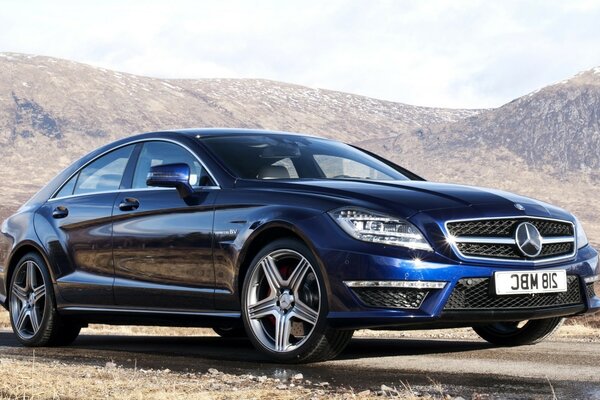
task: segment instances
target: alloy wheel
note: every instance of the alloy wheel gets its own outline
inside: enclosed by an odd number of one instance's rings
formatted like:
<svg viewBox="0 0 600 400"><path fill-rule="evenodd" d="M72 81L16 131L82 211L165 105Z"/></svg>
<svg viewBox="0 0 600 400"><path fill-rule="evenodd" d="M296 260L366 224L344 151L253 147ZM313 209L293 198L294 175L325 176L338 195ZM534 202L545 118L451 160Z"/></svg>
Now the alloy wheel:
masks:
<svg viewBox="0 0 600 400"><path fill-rule="evenodd" d="M296 251L289 249L281 249L270 252L259 261L250 278L250 284L246 300L249 325L256 337L264 347L274 352L283 353L290 352L298 348L307 341L318 322L321 305L321 289L314 268L306 258Z"/></svg>
<svg viewBox="0 0 600 400"><path fill-rule="evenodd" d="M27 260L18 266L15 275L11 289L10 306L11 317L15 329L19 336L24 339L29 339L36 335L40 329L41 324L43 320L46 306L46 286L43 274L38 264L31 260Z"/></svg>

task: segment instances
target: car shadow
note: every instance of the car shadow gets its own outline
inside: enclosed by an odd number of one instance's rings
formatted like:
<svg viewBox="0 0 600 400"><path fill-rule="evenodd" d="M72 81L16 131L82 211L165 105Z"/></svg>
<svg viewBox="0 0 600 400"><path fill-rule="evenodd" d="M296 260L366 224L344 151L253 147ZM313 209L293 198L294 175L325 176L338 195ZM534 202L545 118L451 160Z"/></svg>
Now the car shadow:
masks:
<svg viewBox="0 0 600 400"><path fill-rule="evenodd" d="M38 348L35 353L42 356L47 353L50 357L60 356L60 358L94 356L94 358L122 353L132 353L161 365L171 357L194 359L194 365L200 360L235 363L254 363L275 364L255 349L249 340L244 338L227 338L200 336L157 336L113 335L93 335L81 334L71 346L56 348ZM425 355L434 354L446 354L481 350L492 347L487 342L460 340L421 339L371 338L357 337L353 339L344 352L336 358L340 360L350 360L354 359ZM19 343L12 332L0 332L0 354L26 348Z"/></svg>

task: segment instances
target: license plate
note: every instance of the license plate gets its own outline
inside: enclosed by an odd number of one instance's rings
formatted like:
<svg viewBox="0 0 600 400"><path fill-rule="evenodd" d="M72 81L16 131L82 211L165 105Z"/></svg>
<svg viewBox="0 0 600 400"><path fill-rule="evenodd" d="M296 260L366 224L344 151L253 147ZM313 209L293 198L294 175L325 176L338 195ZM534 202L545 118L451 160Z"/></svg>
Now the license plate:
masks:
<svg viewBox="0 0 600 400"><path fill-rule="evenodd" d="M497 272L494 274L496 295L526 294L562 292L567 291L567 276L565 270L546 270L544 271L510 272Z"/></svg>

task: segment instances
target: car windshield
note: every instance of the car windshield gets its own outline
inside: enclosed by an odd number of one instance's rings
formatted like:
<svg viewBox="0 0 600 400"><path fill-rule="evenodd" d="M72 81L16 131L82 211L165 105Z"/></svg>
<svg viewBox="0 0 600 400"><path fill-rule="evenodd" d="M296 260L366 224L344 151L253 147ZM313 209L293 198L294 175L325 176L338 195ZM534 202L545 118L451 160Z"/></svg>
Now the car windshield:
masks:
<svg viewBox="0 0 600 400"><path fill-rule="evenodd" d="M351 146L338 142L325 139L299 136L277 135L257 135L247 134L242 135L203 137L202 141L237 177L245 179L348 179L371 180L409 180L406 176L390 166L374 157Z"/></svg>

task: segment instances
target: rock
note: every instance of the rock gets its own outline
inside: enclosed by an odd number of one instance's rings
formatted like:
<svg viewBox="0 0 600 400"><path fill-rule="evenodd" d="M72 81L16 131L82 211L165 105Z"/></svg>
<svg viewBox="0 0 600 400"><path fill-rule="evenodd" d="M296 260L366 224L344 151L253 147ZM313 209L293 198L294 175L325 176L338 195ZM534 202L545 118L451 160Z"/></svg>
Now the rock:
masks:
<svg viewBox="0 0 600 400"><path fill-rule="evenodd" d="M295 374L292 378L294 380L303 380L303 378L304 378L302 373L297 373L299 374Z"/></svg>
<svg viewBox="0 0 600 400"><path fill-rule="evenodd" d="M117 364L111 361L110 361L106 363L105 366L108 369L113 369L117 367Z"/></svg>
<svg viewBox="0 0 600 400"><path fill-rule="evenodd" d="M216 375L220 373L219 372L217 369L213 368L209 368L208 371L208 373L212 375Z"/></svg>
<svg viewBox="0 0 600 400"><path fill-rule="evenodd" d="M281 385L277 385L276 388L276 389L281 390L286 390L289 388L284 384L279 384Z"/></svg>
<svg viewBox="0 0 600 400"><path fill-rule="evenodd" d="M399 392L395 389L388 386L384 384L382 384L380 389L384 396L395 396L399 395Z"/></svg>
<svg viewBox="0 0 600 400"><path fill-rule="evenodd" d="M369 396L371 393L372 392L368 389L357 393L358 396Z"/></svg>

